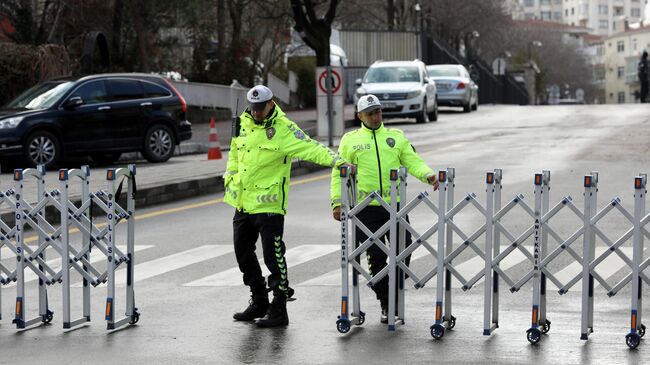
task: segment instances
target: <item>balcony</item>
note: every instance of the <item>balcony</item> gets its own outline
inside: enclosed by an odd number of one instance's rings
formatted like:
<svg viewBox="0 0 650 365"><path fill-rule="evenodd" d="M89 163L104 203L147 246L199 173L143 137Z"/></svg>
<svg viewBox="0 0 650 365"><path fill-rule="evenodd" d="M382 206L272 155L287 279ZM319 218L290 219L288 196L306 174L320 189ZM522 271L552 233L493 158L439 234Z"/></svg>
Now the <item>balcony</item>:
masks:
<svg viewBox="0 0 650 365"><path fill-rule="evenodd" d="M634 73L626 73L625 76L625 83L628 84L638 84L639 82L637 73L636 72Z"/></svg>

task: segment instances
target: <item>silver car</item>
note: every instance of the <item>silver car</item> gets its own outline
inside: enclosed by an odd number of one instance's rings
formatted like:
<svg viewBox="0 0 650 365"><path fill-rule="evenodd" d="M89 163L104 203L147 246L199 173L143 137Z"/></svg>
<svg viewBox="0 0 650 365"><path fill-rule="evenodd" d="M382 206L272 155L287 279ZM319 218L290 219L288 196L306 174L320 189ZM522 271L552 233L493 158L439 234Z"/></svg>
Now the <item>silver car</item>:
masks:
<svg viewBox="0 0 650 365"><path fill-rule="evenodd" d="M438 106L436 102L436 85L428 77L424 63L418 60L412 61L377 61L370 66L363 79L356 80L357 89L354 98L355 105L362 95L373 94L381 100L383 119L398 118L415 118L417 123L424 123L438 120Z"/></svg>
<svg viewBox="0 0 650 365"><path fill-rule="evenodd" d="M438 104L441 106L452 106L463 107L463 111L467 113L478 108L478 87L470 77L469 73L463 65L455 64L445 64L441 65L430 65L426 66L427 71L431 79L435 81L437 87L438 97Z"/></svg>

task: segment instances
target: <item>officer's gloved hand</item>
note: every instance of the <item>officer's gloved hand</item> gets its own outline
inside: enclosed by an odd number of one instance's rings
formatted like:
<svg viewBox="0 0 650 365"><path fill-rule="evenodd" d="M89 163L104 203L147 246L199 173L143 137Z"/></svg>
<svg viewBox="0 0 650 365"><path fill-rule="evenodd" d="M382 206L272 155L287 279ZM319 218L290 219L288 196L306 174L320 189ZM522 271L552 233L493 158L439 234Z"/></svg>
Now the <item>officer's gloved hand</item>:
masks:
<svg viewBox="0 0 650 365"><path fill-rule="evenodd" d="M338 221L342 220L341 219L341 210L340 206L338 206L333 209L333 218Z"/></svg>
<svg viewBox="0 0 650 365"><path fill-rule="evenodd" d="M429 183L429 184L433 185L434 189L434 191L438 190L439 186L439 182L437 179L436 174L432 174L427 178Z"/></svg>

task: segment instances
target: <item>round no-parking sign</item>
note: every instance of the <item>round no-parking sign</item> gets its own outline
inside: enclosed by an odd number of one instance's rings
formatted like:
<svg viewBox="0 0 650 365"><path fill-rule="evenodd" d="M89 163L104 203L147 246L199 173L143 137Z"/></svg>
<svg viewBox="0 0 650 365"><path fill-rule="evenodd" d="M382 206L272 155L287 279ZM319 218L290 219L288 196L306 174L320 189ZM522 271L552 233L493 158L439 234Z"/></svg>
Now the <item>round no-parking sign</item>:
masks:
<svg viewBox="0 0 650 365"><path fill-rule="evenodd" d="M341 68L336 68L332 67L330 73L331 71L331 85L332 95L342 95L342 85ZM318 96L327 96L327 69L324 67L318 67L317 70L317 92Z"/></svg>

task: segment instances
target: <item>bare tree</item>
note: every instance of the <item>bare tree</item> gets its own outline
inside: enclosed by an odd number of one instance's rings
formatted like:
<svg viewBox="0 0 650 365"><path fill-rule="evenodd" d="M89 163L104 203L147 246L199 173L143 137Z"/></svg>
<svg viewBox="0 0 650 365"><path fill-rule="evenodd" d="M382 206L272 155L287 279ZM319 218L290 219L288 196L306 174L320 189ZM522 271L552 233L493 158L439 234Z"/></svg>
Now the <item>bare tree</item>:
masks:
<svg viewBox="0 0 650 365"><path fill-rule="evenodd" d="M301 36L304 42L316 52L316 66L329 66L330 62L330 45L331 27L336 15L336 9L338 4L338 0L329 0L329 4L324 15L320 17L317 13L317 3L311 0L291 0L291 5L295 24L294 28ZM323 6L328 1L324 1Z"/></svg>
<svg viewBox="0 0 650 365"><path fill-rule="evenodd" d="M248 35L250 40L250 44L252 64L255 66L254 72L261 72L265 83L267 80L267 75L282 58L290 41L290 34L289 30L292 24L292 17L289 10L289 2L286 0L258 0L252 8L247 23L257 25L249 28ZM264 29L264 32L260 32L259 29ZM252 72L250 82L252 84Z"/></svg>

